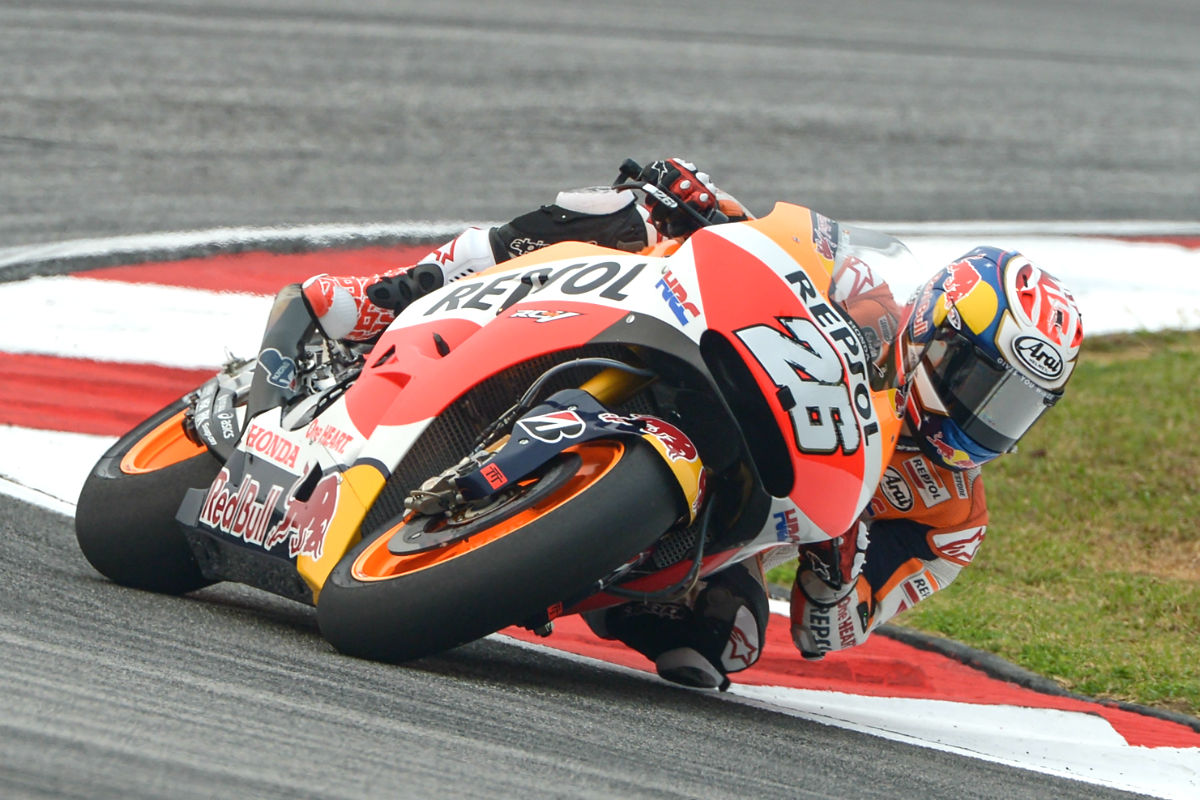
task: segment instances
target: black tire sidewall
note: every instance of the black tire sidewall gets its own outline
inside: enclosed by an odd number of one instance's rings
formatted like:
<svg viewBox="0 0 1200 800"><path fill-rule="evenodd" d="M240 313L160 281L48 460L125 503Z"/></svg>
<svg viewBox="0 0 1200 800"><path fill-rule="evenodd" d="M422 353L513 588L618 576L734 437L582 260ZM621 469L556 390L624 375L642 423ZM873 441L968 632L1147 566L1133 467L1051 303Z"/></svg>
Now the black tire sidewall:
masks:
<svg viewBox="0 0 1200 800"><path fill-rule="evenodd" d="M77 542L86 559L98 571L114 582L130 587L172 594L189 592L213 583L202 575L175 517L187 489L208 487L221 468L220 461L206 452L151 472L132 474L121 471L121 461L137 442L184 407L184 401L180 400L160 410L119 439L99 460L84 483L77 504L75 524Z"/></svg>
<svg viewBox="0 0 1200 800"><path fill-rule="evenodd" d="M678 518L681 493L663 459L645 443L628 439L619 462L573 499L519 529L476 550L421 571L382 581L362 582L350 570L359 554L388 529L371 532L334 567L318 599L318 620L323 635L341 652L371 659L396 662L433 654L522 622L579 593L653 543Z"/></svg>

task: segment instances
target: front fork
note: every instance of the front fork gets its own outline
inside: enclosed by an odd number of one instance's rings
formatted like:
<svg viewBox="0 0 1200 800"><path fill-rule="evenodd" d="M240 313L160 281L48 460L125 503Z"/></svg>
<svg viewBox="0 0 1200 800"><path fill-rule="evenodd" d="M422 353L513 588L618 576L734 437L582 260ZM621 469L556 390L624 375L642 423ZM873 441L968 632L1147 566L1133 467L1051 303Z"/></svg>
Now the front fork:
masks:
<svg viewBox="0 0 1200 800"><path fill-rule="evenodd" d="M654 380L622 369L610 367L601 371L583 384L580 388L589 394L603 405L611 407L617 405L631 397Z"/></svg>

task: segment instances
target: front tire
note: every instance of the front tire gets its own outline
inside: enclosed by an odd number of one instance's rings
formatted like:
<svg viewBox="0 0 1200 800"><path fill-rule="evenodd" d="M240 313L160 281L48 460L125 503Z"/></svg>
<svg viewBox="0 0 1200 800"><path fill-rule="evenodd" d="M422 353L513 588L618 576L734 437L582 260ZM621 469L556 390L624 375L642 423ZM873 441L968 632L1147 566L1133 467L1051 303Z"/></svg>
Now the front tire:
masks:
<svg viewBox="0 0 1200 800"><path fill-rule="evenodd" d="M75 519L77 541L85 557L96 570L119 585L169 594L183 594L213 583L202 575L174 518L188 489L209 487L222 466L205 448L191 443L181 428L185 403L182 399L162 409L122 437L103 455L85 481L78 501Z"/></svg>
<svg viewBox="0 0 1200 800"><path fill-rule="evenodd" d="M320 593L317 606L320 631L334 647L345 654L388 662L399 662L434 654L530 619L582 591L657 540L679 518L683 496L665 463L648 445L636 440L615 441L599 440L569 448L534 480L527 483L519 497L465 523L461 537L428 551L399 555L389 552L388 543L396 536L412 540L442 524L434 518L409 514L364 534L363 540L335 566Z"/></svg>

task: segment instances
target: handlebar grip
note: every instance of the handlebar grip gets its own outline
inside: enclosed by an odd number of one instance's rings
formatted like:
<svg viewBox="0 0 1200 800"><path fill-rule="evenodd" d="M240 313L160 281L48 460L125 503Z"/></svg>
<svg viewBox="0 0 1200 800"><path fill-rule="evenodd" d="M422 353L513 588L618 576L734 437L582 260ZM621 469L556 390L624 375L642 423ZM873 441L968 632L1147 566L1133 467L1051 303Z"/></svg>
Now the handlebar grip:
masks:
<svg viewBox="0 0 1200 800"><path fill-rule="evenodd" d="M619 174L614 184L615 185L619 184L631 179L638 180L642 172L642 166L632 159L625 159L619 167Z"/></svg>

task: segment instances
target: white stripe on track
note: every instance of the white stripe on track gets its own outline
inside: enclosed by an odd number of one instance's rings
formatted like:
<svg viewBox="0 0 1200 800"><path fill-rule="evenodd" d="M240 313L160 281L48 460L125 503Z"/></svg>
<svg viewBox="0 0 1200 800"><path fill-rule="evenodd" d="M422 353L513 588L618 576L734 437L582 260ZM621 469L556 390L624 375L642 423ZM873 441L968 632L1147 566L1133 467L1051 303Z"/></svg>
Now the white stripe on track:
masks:
<svg viewBox="0 0 1200 800"><path fill-rule="evenodd" d="M389 239L419 238L424 239L450 238L468 226L489 227L500 223L479 221L411 221L390 223L326 224L268 227L243 227L167 232L30 244L0 249L0 270L16 265L104 256L120 253L135 254L199 248L248 248L282 241L313 247L335 247ZM867 227L888 232L901 238L924 236L950 236L973 240L990 237L1014 235L1111 237L1116 236L1200 236L1200 224L1191 221L977 221L874 222L845 222L852 226Z"/></svg>
<svg viewBox="0 0 1200 800"><path fill-rule="evenodd" d="M359 246L369 242L391 239L434 239L449 238L471 225L487 226L493 223L442 221L424 222L293 226L270 228L228 228L192 231L169 232L24 245L0 249L0 274L5 268L54 261L83 260L120 254L137 255L148 253L166 253L202 249L214 251L263 247L282 242L309 248Z"/></svg>
<svg viewBox="0 0 1200 800"><path fill-rule="evenodd" d="M1171 800L1193 800L1200 795L1200 749L1132 747L1102 718L1077 712L920 699L877 697L783 687L753 686L734 683L722 699L899 742L1032 771ZM582 655L557 650L551 646L495 634L492 639L650 681L658 680L649 673ZM772 613L787 616L786 604L772 603ZM702 691L679 687L679 691Z"/></svg>
<svg viewBox="0 0 1200 800"><path fill-rule="evenodd" d="M29 353L118 362L149 363L182 368L213 367L223 364L227 347L243 357L256 354L271 305L271 298L259 295L215 292L177 287L60 276L36 278L0 285L0 303L5 318L0 330L0 352Z"/></svg>
<svg viewBox="0 0 1200 800"><path fill-rule="evenodd" d="M79 492L92 467L117 437L29 429L15 426L0 425L0 492L68 516L73 516Z"/></svg>
<svg viewBox="0 0 1200 800"><path fill-rule="evenodd" d="M0 307L5 318L0 328L0 351L68 356L110 361L146 362L179 367L211 367L223 362L226 347L241 355L257 348L270 302L259 296L62 276L36 278L0 284ZM967 238L956 236L910 236L906 240L919 259L933 266L946 263L982 242L1019 250L1059 278L1074 292L1084 314L1085 332L1092 334L1144 329L1200 328L1200 250L1171 244L1055 236L1033 236L998 233ZM895 286L898 296L905 296L927 276L915 276L911 286Z"/></svg>
<svg viewBox="0 0 1200 800"><path fill-rule="evenodd" d="M923 263L933 265L945 264L981 243L1019 250L1042 268L1061 279L1077 300L1083 313L1085 335L1126 331L1200 327L1200 250L1169 243L1125 241L1110 239L996 233L967 239L956 236L911 236L904 239L912 251Z"/></svg>

